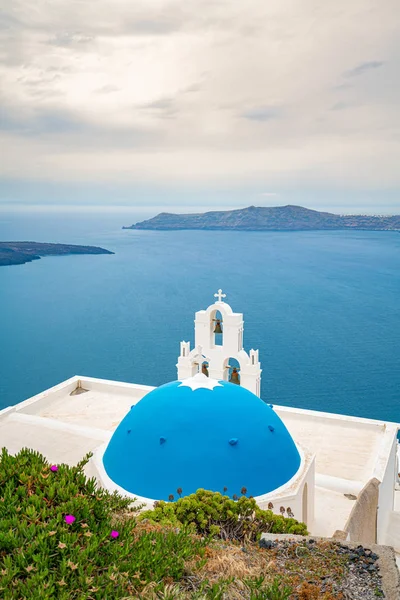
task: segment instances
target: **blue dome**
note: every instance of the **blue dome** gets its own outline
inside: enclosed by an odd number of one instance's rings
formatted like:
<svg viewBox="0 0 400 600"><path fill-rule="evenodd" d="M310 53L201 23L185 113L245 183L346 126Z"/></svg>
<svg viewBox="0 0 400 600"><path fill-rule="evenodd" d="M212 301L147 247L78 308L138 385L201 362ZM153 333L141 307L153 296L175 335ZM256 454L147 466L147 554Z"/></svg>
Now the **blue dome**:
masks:
<svg viewBox="0 0 400 600"><path fill-rule="evenodd" d="M200 488L221 492L231 496L241 494L241 489L245 486L248 495L257 496L273 491L290 480L298 471L301 460L295 444L285 426L274 410L247 389L221 380L213 389L192 389L176 381L164 385L148 393L139 403L132 407L113 434L103 457L104 467L109 477L117 484L129 492L146 498L167 500L172 493L177 500L177 489L181 487L183 496L193 493Z"/></svg>

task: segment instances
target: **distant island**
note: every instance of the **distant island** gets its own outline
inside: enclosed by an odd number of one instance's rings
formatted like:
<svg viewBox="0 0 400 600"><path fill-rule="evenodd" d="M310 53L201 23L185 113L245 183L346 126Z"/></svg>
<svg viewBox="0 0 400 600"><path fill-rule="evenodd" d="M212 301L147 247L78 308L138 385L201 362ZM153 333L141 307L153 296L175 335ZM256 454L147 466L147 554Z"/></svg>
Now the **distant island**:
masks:
<svg viewBox="0 0 400 600"><path fill-rule="evenodd" d="M79 254L114 254L113 252L99 247L61 244L28 242L0 242L0 266L13 265L19 265L39 259L44 256L66 255Z"/></svg>
<svg viewBox="0 0 400 600"><path fill-rule="evenodd" d="M151 219L140 222L122 229L151 230L240 230L255 231L278 230L282 231L291 230L396 230L400 230L400 215L388 216L353 215L340 215L312 210L299 206L288 205L275 207L258 207L252 206L242 209L223 211L213 211L195 214L183 214L161 213Z"/></svg>

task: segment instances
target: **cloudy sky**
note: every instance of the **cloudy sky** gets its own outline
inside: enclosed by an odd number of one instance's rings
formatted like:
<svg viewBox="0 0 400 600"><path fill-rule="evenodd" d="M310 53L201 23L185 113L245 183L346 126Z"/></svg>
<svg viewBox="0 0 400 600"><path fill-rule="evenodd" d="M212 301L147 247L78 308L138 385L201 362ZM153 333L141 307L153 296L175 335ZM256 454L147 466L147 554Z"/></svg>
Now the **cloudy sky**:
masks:
<svg viewBox="0 0 400 600"><path fill-rule="evenodd" d="M192 209L196 207L295 204L344 212L400 212L400 24L398 0L51 0L0 0L0 204L7 205L164 205Z"/></svg>

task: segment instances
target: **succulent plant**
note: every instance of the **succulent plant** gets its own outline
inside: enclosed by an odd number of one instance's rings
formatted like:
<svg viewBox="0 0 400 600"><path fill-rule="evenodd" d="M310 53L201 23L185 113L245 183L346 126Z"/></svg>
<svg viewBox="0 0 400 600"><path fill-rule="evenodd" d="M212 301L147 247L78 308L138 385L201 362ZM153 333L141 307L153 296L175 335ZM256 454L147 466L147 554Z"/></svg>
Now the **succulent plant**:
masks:
<svg viewBox="0 0 400 600"><path fill-rule="evenodd" d="M55 471L40 453L25 449L12 457L4 448L0 455L0 596L2 600L21 598L48 600L68 600L72 598L113 598L140 597L142 589L150 582L166 580L181 581L185 571L185 560L202 558L207 540L193 536L189 531L154 528L135 533L136 511L116 527L115 516L130 510L131 500L98 488L94 479L88 479L82 470L91 455L87 455L75 468L60 463Z"/></svg>
<svg viewBox="0 0 400 600"><path fill-rule="evenodd" d="M306 525L293 519L274 514L271 510L264 510L260 509L253 498L249 498L243 495L235 500L235 495L231 498L220 493L200 489L195 493L179 499L173 503L160 501L155 509L141 513L137 518L164 525L170 524L179 527L188 527L202 535L210 535L227 539L234 539L242 541L253 541L259 538L262 532L278 533L307 534Z"/></svg>

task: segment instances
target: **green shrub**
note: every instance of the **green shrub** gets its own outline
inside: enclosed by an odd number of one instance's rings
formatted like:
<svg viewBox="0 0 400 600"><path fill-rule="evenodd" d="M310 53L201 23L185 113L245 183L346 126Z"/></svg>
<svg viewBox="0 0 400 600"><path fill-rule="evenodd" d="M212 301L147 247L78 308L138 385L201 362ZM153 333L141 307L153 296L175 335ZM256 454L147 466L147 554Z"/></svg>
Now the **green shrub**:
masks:
<svg viewBox="0 0 400 600"><path fill-rule="evenodd" d="M98 488L94 479L88 479L82 471L90 456L86 456L76 467L49 464L39 453L25 449L12 457L4 448L0 455L0 599L5 600L111 600L122 598L177 600L220 600L229 598L230 586L236 586L234 578L210 583L196 575L197 589L188 588L188 573L200 573L207 561L206 549L211 540L209 534L255 537L259 531L305 527L293 520L275 516L269 511L259 511L253 500L243 497L235 502L223 496L202 490L173 504L160 503L151 514L154 524L126 516L131 500ZM248 578L239 589L246 589L249 600L286 600L287 590L279 580L269 584L262 578Z"/></svg>
<svg viewBox="0 0 400 600"><path fill-rule="evenodd" d="M246 578L242 581L250 591L250 600L288 600L293 592L292 588L283 584L280 578L276 577L270 584L266 584L265 577L262 575L258 577Z"/></svg>
<svg viewBox="0 0 400 600"><path fill-rule="evenodd" d="M206 543L182 529L178 532L160 527L147 531L137 526L136 519L125 519L115 526L115 513L128 510L131 500L98 488L94 479L88 479L82 471L90 454L75 467L59 465L52 468L39 453L25 449L13 457L4 448L0 457L0 598L5 600L24 599L29 600L66 599L115 599L129 596L138 597L141 590L152 581L162 586L164 581L179 581L184 573L186 561L201 559Z"/></svg>
<svg viewBox="0 0 400 600"><path fill-rule="evenodd" d="M287 533L307 535L306 525L294 519L276 515L270 510L263 510L258 507L254 499L242 496L236 501L217 492L213 492L200 489L195 493L180 499L174 503L156 502L153 510L143 512L138 519L148 519L150 522L178 526L192 527L194 531L200 534L218 536L224 539L246 541L254 541L260 537L261 533Z"/></svg>
<svg viewBox="0 0 400 600"><path fill-rule="evenodd" d="M228 600L232 597L237 598L242 598L248 600L289 600L293 593L293 589L283 584L281 578L277 577L269 584L265 582L265 578L262 576L251 579L251 578L244 579L239 586L235 586L235 578L221 579L217 582L211 583L208 581L201 582L198 589L189 592L177 584L161 586L156 592L150 589L144 596L139 596L136 600Z"/></svg>

